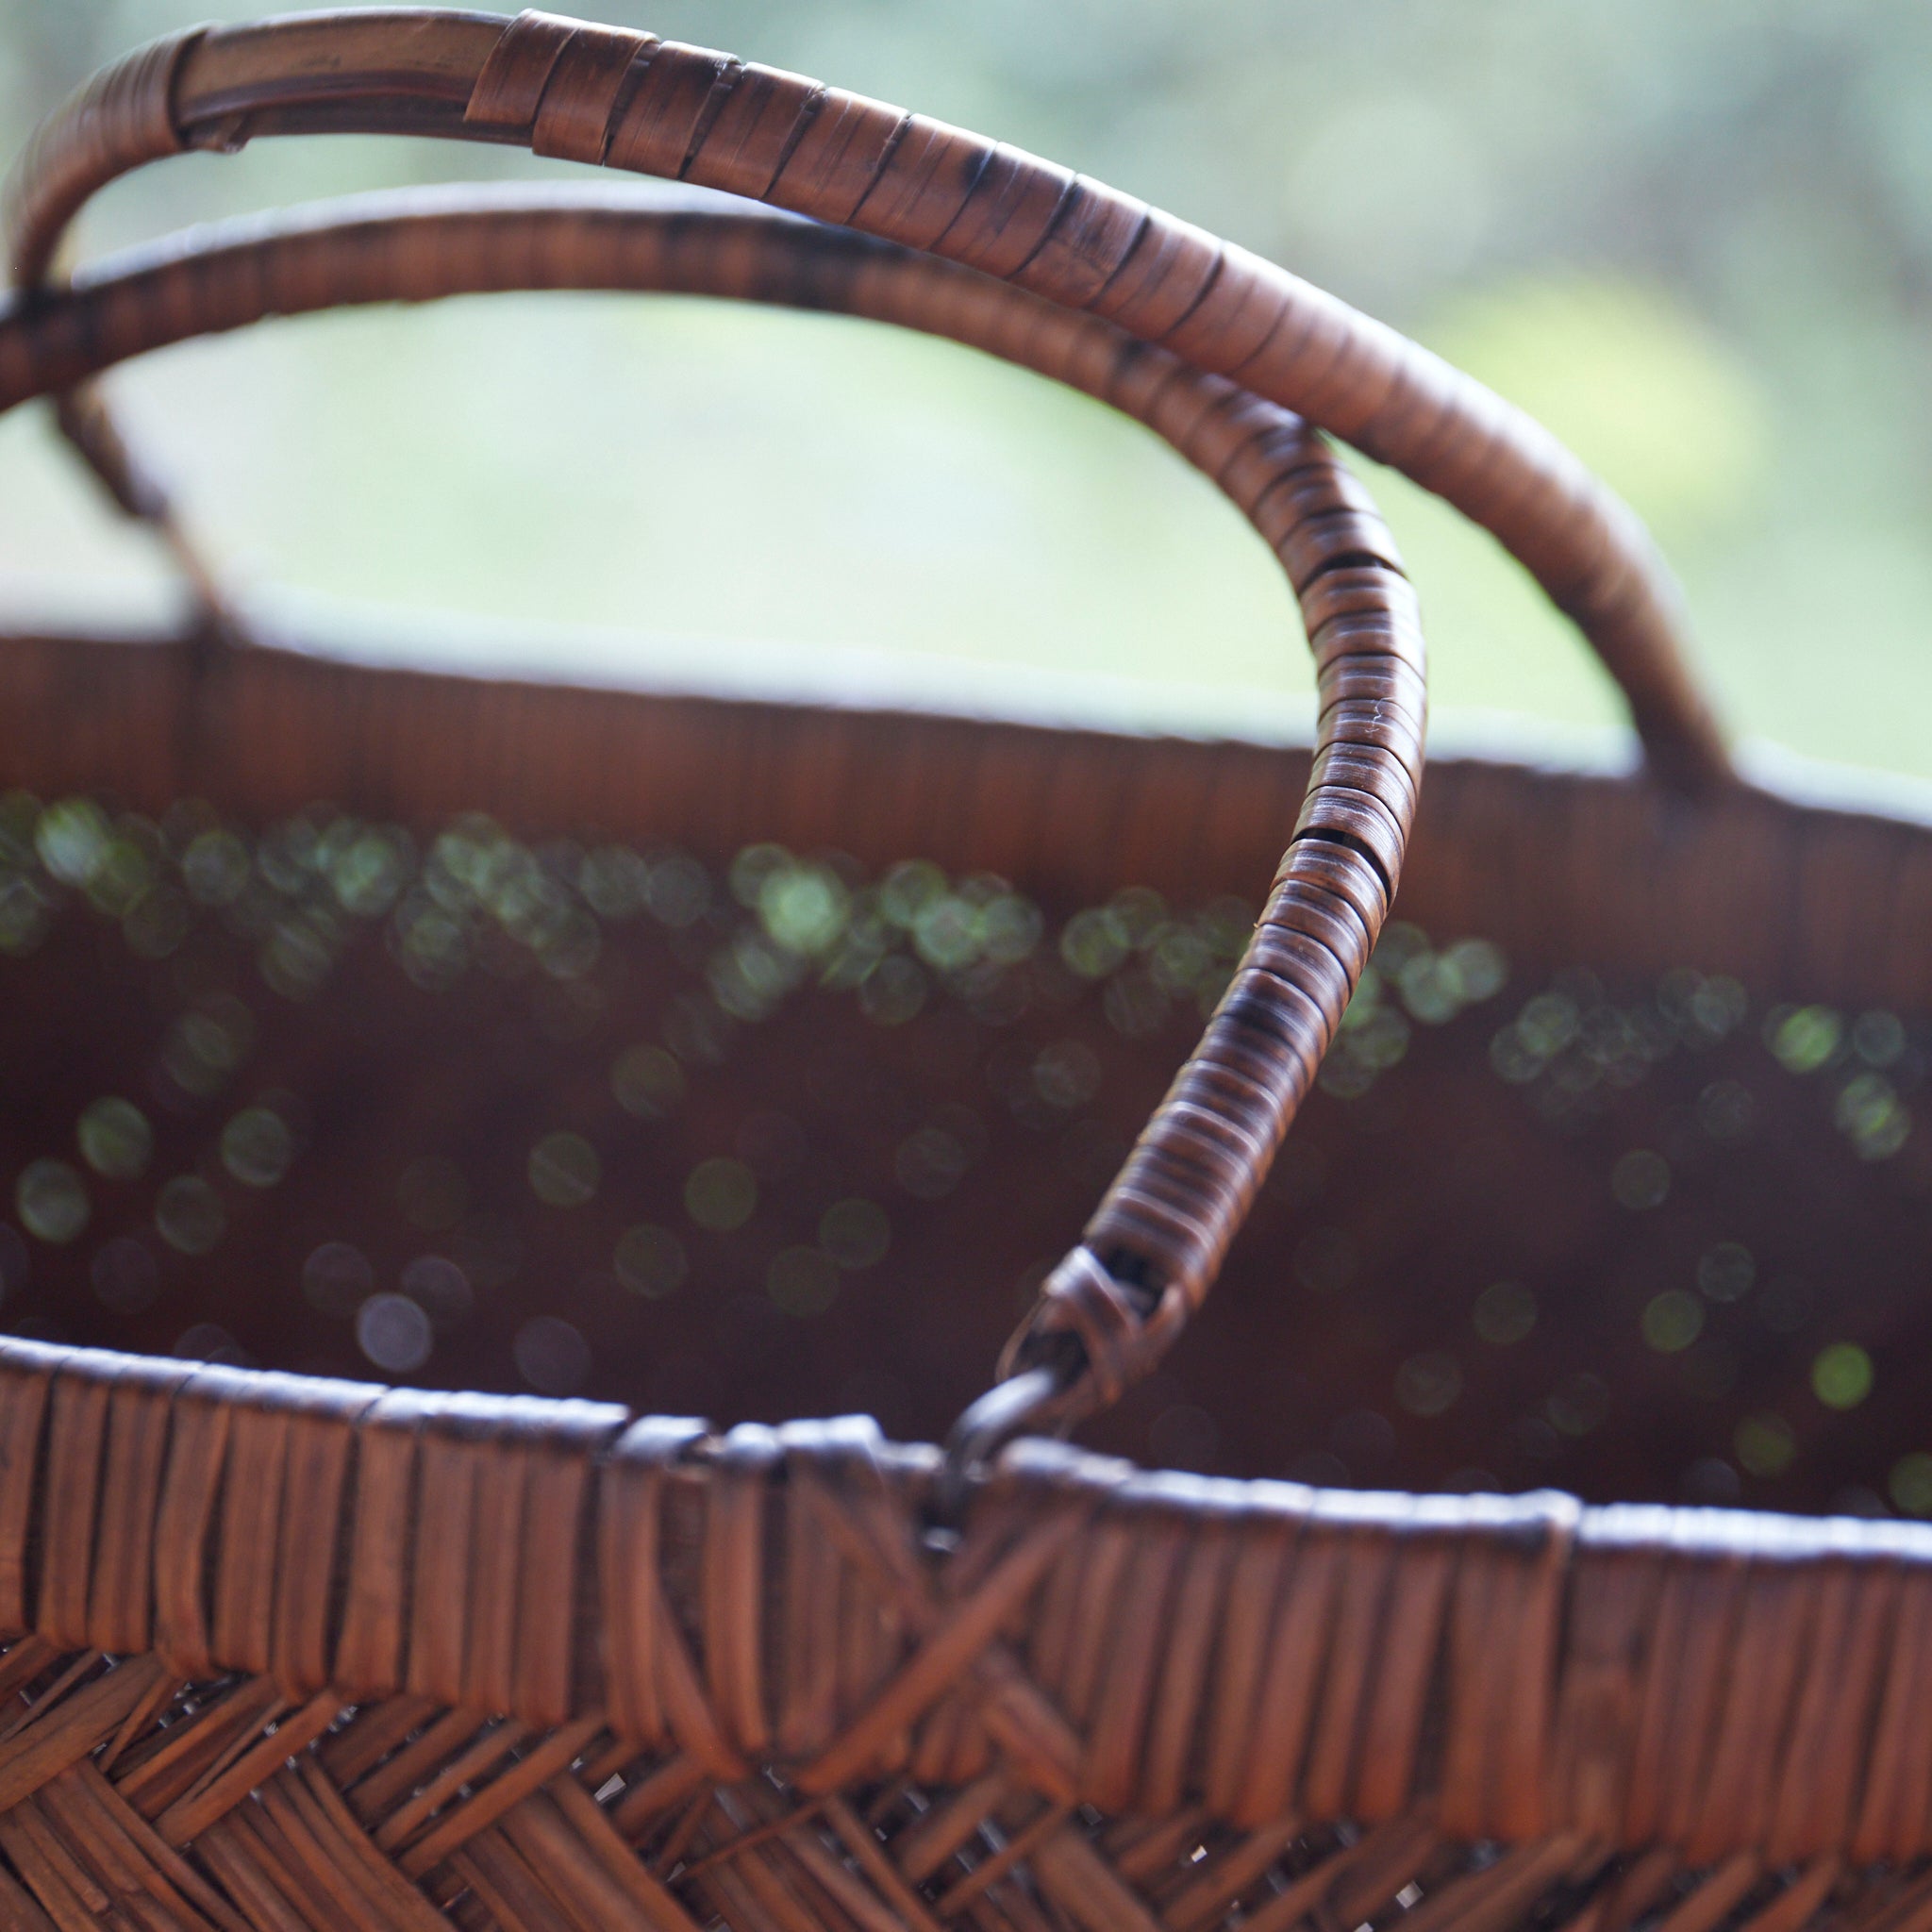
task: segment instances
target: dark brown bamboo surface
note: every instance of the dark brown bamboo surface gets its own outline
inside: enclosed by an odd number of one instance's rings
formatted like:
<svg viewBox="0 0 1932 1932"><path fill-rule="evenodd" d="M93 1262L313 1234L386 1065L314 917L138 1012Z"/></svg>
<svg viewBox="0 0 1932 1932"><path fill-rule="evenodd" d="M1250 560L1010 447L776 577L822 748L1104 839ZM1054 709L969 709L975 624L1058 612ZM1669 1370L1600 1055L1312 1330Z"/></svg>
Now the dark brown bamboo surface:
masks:
<svg viewBox="0 0 1932 1932"><path fill-rule="evenodd" d="M380 131L527 144L538 153L691 180L928 251L1085 312L1298 412L1413 476L1492 530L1583 628L1627 695L1635 722L1659 769L1690 786L1721 782L1728 770L1719 732L1682 664L1680 602L1668 572L1634 515L1541 426L1438 358L1273 265L1062 168L939 123L711 51L532 12L509 21L476 14L403 10L328 14L175 35L103 74L43 127L15 175L9 203L14 272L22 287L43 279L66 224L97 188L128 169L189 147L232 148L269 132Z"/></svg>
<svg viewBox="0 0 1932 1932"><path fill-rule="evenodd" d="M615 826L530 815L506 833L436 812L415 821L311 801L295 817L185 807L114 823L149 857L136 910L123 872L91 896L44 870L12 796L0 803L0 1054L9 1099L0 1128L1 1220L1 1320L26 1334L152 1355L210 1352L334 1378L385 1370L445 1391L533 1388L732 1423L868 1409L898 1440L934 1440L976 1393L1016 1312L1074 1234L1169 1081L1244 938L1254 890L1224 898L1187 867L1060 891L1045 863L994 885L957 841L913 851L970 902L1018 891L1041 914L1038 942L1019 963L937 954L903 935L870 983L841 950L809 973L742 897L740 855L773 863L770 825L723 850L667 838L651 816ZM1924 1116L1932 1014L1696 971L1694 954L1648 972L1609 957L1553 963L1512 952L1445 1003L1400 927L1201 1314L1171 1357L1087 1438L1144 1463L1407 1488L1562 1486L1592 1502L1730 1499L1790 1511L1875 1507L1925 1439L1915 1364L1924 1359L1932 1141ZM613 845L686 875L684 926L599 891ZM110 1095L145 1115L147 1158L95 1170L80 1135ZM1865 1350L1876 1378L1853 1407L1826 1407L1808 1386L1815 1358L1840 1342ZM881 859L838 859L866 962L879 889L906 857L881 836ZM258 855L242 901L206 905L201 837ZM1142 945L1093 962L1074 941L1120 891ZM17 1182L48 1165L89 1210L84 1229L52 1224ZM402 1357L361 1334L360 1301L380 1291L420 1332ZM722 1158L747 1195L715 1228L690 1191ZM590 1168L558 1198L530 1163L561 1131ZM560 1373L520 1354L531 1321L568 1324ZM801 879L823 878L825 848L772 806ZM1736 1432L1771 1412L1786 1431L1740 1480ZM1619 1166L1641 1149L1669 1188L1620 1199ZM1441 905L1424 955L1483 935ZM389 909L358 895L372 853L388 868ZM871 1230L858 1256L826 1221L857 1213ZM1535 1030L1544 1041L1527 1068L1494 1057ZM914 989L917 1014L874 998L889 983ZM1505 1281L1508 1324L1497 1330L1483 1297ZM1650 1341L1651 1301L1677 1330Z"/></svg>

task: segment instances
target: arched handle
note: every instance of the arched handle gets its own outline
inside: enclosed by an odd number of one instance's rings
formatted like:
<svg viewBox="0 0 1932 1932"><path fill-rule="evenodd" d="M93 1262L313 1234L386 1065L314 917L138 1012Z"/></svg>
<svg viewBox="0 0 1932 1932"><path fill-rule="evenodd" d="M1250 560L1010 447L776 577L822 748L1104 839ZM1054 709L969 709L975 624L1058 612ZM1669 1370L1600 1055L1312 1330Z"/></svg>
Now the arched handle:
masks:
<svg viewBox="0 0 1932 1932"><path fill-rule="evenodd" d="M1437 492L1493 533L1582 629L1622 691L1654 769L1686 787L1716 785L1730 777L1721 732L1685 666L1679 591L1638 518L1545 429L1438 358L1278 267L1097 183L1001 143L790 74L642 34L529 11L513 19L453 11L370 9L194 30L162 41L102 74L41 129L10 186L9 228L14 276L25 288L42 280L71 217L99 186L143 162L189 148L230 148L273 132L388 132L475 140L718 188L938 254L1083 311L1297 412Z"/></svg>
<svg viewBox="0 0 1932 1932"><path fill-rule="evenodd" d="M1081 389L1153 427L1232 497L1276 553L1296 591L1317 668L1319 725L1308 791L1260 923L1206 1031L1073 1251L1055 1272L1002 1364L1027 1401L1008 1421L1070 1418L1108 1403L1159 1359L1203 1298L1334 1033L1388 911L1402 864L1421 775L1425 711L1423 643L1411 594L1386 527L1316 433L1289 412L1103 322L900 246L760 212L668 211L558 193L514 198L473 194L369 197L367 206L238 225L105 269L0 317L0 408L68 388L142 350L261 318L355 303L513 288L648 288L739 296L878 317L974 345Z"/></svg>

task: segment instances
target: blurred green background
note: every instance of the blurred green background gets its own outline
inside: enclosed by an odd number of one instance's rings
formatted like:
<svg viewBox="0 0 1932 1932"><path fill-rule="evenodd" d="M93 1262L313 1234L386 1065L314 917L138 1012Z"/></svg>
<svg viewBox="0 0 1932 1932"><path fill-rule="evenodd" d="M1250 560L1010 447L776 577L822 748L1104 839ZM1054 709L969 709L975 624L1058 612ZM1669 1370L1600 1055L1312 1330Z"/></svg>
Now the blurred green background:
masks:
<svg viewBox="0 0 1932 1932"><path fill-rule="evenodd" d="M1415 334L1541 416L1630 496L1686 579L1705 673L1739 730L1816 757L1932 776L1932 429L1924 402L1932 273L1932 9L1920 5L1663 0L1075 0L938 5L926 0L604 0L606 16L817 75L1030 146L1238 239ZM1200 478L1099 407L959 350L856 324L656 298L539 296L298 321L168 352L113 378L125 413L248 596L277 620L361 650L595 675L841 688L1203 728L1274 729L1304 713L1310 679L1286 591L1259 542ZM1601 730L1618 711L1584 651L1490 542L1392 477L1375 476L1430 621L1438 724L1479 727L1493 713ZM34 409L0 422L0 613L153 622L175 593L149 546L105 517ZM117 187L87 219L87 253L223 213L387 183L545 172L526 156L342 139L262 143L237 158L184 158ZM167 0L8 0L0 6L0 147L16 152L33 121L96 63L206 8Z"/></svg>

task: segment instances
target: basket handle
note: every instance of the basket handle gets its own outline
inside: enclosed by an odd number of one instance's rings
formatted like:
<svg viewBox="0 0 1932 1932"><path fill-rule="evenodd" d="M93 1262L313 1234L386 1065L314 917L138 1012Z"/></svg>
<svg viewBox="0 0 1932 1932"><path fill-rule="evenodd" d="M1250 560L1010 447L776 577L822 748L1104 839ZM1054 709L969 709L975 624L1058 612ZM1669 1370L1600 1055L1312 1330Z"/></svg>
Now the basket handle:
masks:
<svg viewBox="0 0 1932 1932"><path fill-rule="evenodd" d="M933 252L1114 325L1298 413L1438 493L1493 533L1583 631L1623 692L1654 770L1692 790L1730 779L1722 733L1685 665L1680 592L1639 519L1557 441L1524 413L1421 347L1272 264L1095 182L1005 145L808 79L644 34L528 11L515 18L404 8L306 15L174 35L104 71L41 128L10 184L8 225L15 281L28 289L44 279L67 225L95 189L142 163L190 148L233 150L259 134L338 131L430 135L527 146L539 154L685 179Z"/></svg>
<svg viewBox="0 0 1932 1932"><path fill-rule="evenodd" d="M1088 391L1153 427L1232 497L1275 552L1295 589L1317 667L1320 719L1307 792L1262 918L1206 1031L1084 1232L1007 1352L1002 1372L1018 1379L992 1399L1005 1423L1074 1417L1108 1403L1156 1363L1201 1301L1339 1023L1386 915L1399 876L1422 770L1425 705L1423 644L1411 593L1382 520L1319 436L1291 413L1099 321L903 247L760 212L675 211L553 192L513 199L472 193L366 197L373 213L330 209L196 236L0 316L0 408L67 388L140 351L261 318L368 301L514 288L645 288L737 296L877 317L977 346Z"/></svg>

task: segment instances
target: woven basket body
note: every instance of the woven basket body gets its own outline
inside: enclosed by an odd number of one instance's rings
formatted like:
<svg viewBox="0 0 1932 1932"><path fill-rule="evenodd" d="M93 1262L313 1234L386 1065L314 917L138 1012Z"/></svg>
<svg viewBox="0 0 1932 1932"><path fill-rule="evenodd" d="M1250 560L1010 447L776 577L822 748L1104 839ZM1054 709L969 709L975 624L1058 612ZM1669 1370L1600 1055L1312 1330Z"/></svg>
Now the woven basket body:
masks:
<svg viewBox="0 0 1932 1932"><path fill-rule="evenodd" d="M198 913L223 984L243 994L257 1030L241 1067L186 1114L137 1189L101 1191L88 1240L36 1257L10 1313L56 1320L69 1340L165 1353L192 1324L216 1323L256 1361L366 1374L349 1324L303 1297L301 1264L325 1241L356 1244L389 1288L417 1256L452 1252L482 1279L492 1223L523 1256L512 1284L439 1339L422 1374L445 1387L518 1387L511 1342L541 1300L593 1341L595 1392L637 1406L757 1418L880 1408L896 1435L933 1440L977 1391L1038 1269L1058 1251L1190 1045L1199 1008L1175 992L1136 1034L1108 1017L1147 975L1133 956L991 1024L941 986L903 1027L870 1018L857 992L798 988L755 1023L716 1017L708 968L752 914L729 898L732 860L768 840L798 855L842 850L873 880L908 857L1010 882L1046 915L1046 953L1073 918L1138 887L1193 915L1226 895L1249 908L1307 779L1306 752L792 707L483 684L253 652L207 674L191 648L52 639L8 643L7 774L42 799L108 795L159 822L183 796L205 799L243 830L342 817L412 828L423 851L480 798L528 851L558 838L694 858L730 916L681 959L651 916L601 924L608 1002L579 1036L533 955L511 979L475 960L441 991L415 985L395 952L395 915L364 919L320 992L295 1001L263 985L260 939ZM1924 1446L1909 1364L1920 1348L1925 1171L1917 1131L1890 1158L1865 1160L1838 1121L1840 1095L1866 1070L1848 1035L1868 1009L1920 1013L1912 960L1932 850L1915 824L1743 794L1691 810L1637 779L1438 758L1397 912L1437 942L1487 938L1509 963L1506 988L1431 1024L1407 1014L1407 1053L1358 1094L1336 1076L1308 1101L1205 1316L1158 1379L1084 1433L1140 1460L1159 1459L1147 1429L1177 1405L1212 1418L1209 1468L1318 1474L1339 1422L1367 1410L1396 1425L1385 1450L1341 1456L1350 1479L1429 1490L1470 1469L1514 1489L1554 1482L1594 1498L1676 1501L1697 1462L1730 1459L1740 1421L1771 1410L1804 1427L1803 1454L1750 1485L1754 1501L1817 1511L1857 1486L1882 1495L1897 1458ZM8 1172L74 1149L74 1122L101 1094L129 1091L142 1104L191 997L81 903L10 974ZM156 1189L256 1095L281 1091L335 1109L274 1191L224 1186L231 1221L220 1245L143 1309L105 1307L87 1272L100 1237L153 1231ZM1615 1050L1566 1109L1581 1050L1516 1085L1497 1073L1492 1043L1550 993L1674 1027L1666 1049ZM889 1208L891 1248L808 1324L778 1322L763 1278L780 1248L813 1244L824 1208L854 1195ZM708 1238L682 1204L685 1179L762 1114L798 1123L824 1148L808 1164L782 1144L747 1228ZM627 1114L610 1076L627 1050L665 1045L682 1000L711 1009L721 1043L662 1119ZM529 1151L559 1126L588 1135L608 1170L593 1199L560 1211L531 1191ZM691 1289L642 1301L612 1281L618 1242L639 1222L675 1231L691 1252ZM1793 1073L1764 1040L1767 1015L1818 1003L1843 1016L1838 1064ZM1822 1408L1806 1385L1819 1349L1845 1340L1897 1366L1856 1409ZM1396 1399L1401 1364L1430 1351L1454 1356L1469 1385L1439 1416L1409 1416ZM971 1168L907 1189L902 1149L961 1108ZM1578 1374L1601 1375L1616 1398L1600 1427L1518 1434ZM1484 1343L1472 1314L1484 1290L1513 1280L1537 1297L1534 1330L1503 1348ZM1673 1288L1699 1296L1707 1332L1679 1356L1645 1344L1642 1309ZM1069 1040L1094 1054L1099 1084L1070 1107L1041 1100L1035 1065ZM1664 1017L1685 968L1747 989L1744 1016ZM1620 1205L1612 1177L1633 1149L1670 1163L1670 1197L1644 1211ZM1697 1293L1698 1263L1726 1241L1749 1250L1755 1278L1733 1304ZM407 1175L441 1159L463 1177L448 1205L411 1208ZM1737 1357L1731 1387L1700 1398L1694 1366L1712 1341ZM721 1329L721 1302L767 1301L742 1336ZM1847 943L1850 930L1895 933L1898 957ZM333 1102L319 1071L345 1068Z"/></svg>
<svg viewBox="0 0 1932 1932"><path fill-rule="evenodd" d="M28 1236L0 1248L11 1340L0 1343L0 1918L19 1926L431 1927L1119 1932L1662 1924L1674 1932L1932 1921L1932 1531L1825 1511L1932 1505L1919 1361L1932 1146L1911 1113L1931 1053L1932 837L1924 825L1734 785L1621 524L1578 484L1549 526L1417 426L1464 407L1417 362L1371 408L1298 368L1234 300L1212 330L1087 267L1158 232L1058 176L1056 261L1014 242L1044 190L1006 149L974 171L924 123L868 161L875 184L932 150L898 203L847 183L873 106L691 51L549 21L378 15L175 44L123 72L42 153L18 258L34 281L60 224L99 178L175 148L316 125L472 132L769 195L806 154L826 215L967 260L971 284L821 237L577 208L339 213L130 265L0 323L5 399L64 390L140 347L281 309L495 286L699 287L904 319L1007 352L1132 408L1218 477L1282 552L1317 646L1324 727L1312 750L372 672L271 648L17 636L0 641L3 1155ZM1497 527L1592 629L1653 749L1646 775L1439 758L1409 836L1421 691L1392 548L1283 400L1412 468ZM940 1439L1024 1317L1009 1367L1048 1366L1091 1450L1022 1440L977 1472L963 1510L941 1451L889 1444ZM1328 1049L1282 1153L1230 1106L1233 1181L1162 1124L1233 1076L1265 993L1281 1125ZM1391 927L1369 906L1358 958L1289 944L1287 906L1401 873ZM1136 1274L1167 1217L1211 1255L1187 1294ZM1029 275L1041 294L1170 343L1163 364L1007 294ZM927 206L952 176L1002 209L963 242ZM1324 1014L1307 1051L1256 974ZM1372 635L1384 714L1350 712ZM1214 1302L1174 1341L1229 1242ZM1569 476L1529 442L1518 476Z"/></svg>

